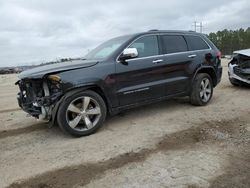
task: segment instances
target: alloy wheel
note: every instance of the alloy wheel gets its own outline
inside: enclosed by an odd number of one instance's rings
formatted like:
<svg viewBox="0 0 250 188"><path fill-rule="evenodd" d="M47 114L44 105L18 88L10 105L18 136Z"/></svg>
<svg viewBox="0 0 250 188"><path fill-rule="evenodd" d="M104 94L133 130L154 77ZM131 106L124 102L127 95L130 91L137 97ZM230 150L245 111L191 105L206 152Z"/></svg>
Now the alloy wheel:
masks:
<svg viewBox="0 0 250 188"><path fill-rule="evenodd" d="M208 78L204 78L201 82L200 95L201 100L206 103L207 102L209 101L211 97L212 90L211 86L212 87L209 79Z"/></svg>
<svg viewBox="0 0 250 188"><path fill-rule="evenodd" d="M96 100L88 96L84 96L76 99L70 103L66 111L66 119L69 126L73 129L79 131L85 131L93 128L98 122L101 116L101 111L100 106Z"/></svg>

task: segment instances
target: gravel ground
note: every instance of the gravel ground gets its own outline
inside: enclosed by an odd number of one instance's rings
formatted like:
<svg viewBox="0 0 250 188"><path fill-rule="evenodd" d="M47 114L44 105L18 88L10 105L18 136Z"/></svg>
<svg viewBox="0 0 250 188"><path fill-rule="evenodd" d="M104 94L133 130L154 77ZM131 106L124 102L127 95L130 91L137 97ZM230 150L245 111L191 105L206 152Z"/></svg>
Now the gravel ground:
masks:
<svg viewBox="0 0 250 188"><path fill-rule="evenodd" d="M61 132L58 127L49 128L46 124L29 117L18 108L15 97L18 89L14 85L17 75L0 75L0 175L0 187L110 187L218 187L250 187L250 99L250 89L246 87L232 87L227 78L227 62L223 61L224 69L222 81L214 91L214 96L210 104L204 107L194 107L189 104L188 98L178 98L130 110L116 116L108 118L104 126L95 134L87 137L73 138Z"/></svg>

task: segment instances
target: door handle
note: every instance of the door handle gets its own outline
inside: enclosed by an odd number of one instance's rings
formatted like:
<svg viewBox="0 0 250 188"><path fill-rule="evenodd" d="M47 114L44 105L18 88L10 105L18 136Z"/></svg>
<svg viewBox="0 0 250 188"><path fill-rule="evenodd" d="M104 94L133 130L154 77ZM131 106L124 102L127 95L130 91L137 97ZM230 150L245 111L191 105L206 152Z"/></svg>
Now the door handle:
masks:
<svg viewBox="0 0 250 188"><path fill-rule="evenodd" d="M189 55L188 58L193 58L197 56L196 54L191 54L193 55Z"/></svg>
<svg viewBox="0 0 250 188"><path fill-rule="evenodd" d="M151 63L155 64L163 62L163 59L158 59L156 60L155 60Z"/></svg>

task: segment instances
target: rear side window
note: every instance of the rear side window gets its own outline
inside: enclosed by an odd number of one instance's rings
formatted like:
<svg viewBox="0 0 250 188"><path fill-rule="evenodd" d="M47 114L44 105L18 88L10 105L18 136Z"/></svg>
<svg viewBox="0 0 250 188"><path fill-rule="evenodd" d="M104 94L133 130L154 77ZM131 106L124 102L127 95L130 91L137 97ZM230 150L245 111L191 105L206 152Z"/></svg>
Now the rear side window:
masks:
<svg viewBox="0 0 250 188"><path fill-rule="evenodd" d="M132 48L136 48L138 52L138 56L139 58L144 57L152 56L157 55L159 55L159 50L157 36L151 35L153 36L145 36L141 38L140 38L134 42L128 47Z"/></svg>
<svg viewBox="0 0 250 188"><path fill-rule="evenodd" d="M181 52L184 52L188 50L186 42L183 36L177 35L164 35L163 37L162 35L163 47L164 45L163 49L163 53L165 54Z"/></svg>
<svg viewBox="0 0 250 188"><path fill-rule="evenodd" d="M185 36L187 40L189 47L189 48L191 51L196 50L200 50L209 49L209 46L207 44L201 37L197 36Z"/></svg>

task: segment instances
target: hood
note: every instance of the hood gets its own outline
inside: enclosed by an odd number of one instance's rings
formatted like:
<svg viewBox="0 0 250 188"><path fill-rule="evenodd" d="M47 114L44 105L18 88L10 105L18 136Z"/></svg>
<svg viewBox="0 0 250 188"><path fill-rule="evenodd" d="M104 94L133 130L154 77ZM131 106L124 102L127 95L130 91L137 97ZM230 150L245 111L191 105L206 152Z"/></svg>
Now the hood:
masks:
<svg viewBox="0 0 250 188"><path fill-rule="evenodd" d="M246 49L242 50L234 51L234 54L238 54L246 56L249 56L250 58L250 49Z"/></svg>
<svg viewBox="0 0 250 188"><path fill-rule="evenodd" d="M41 66L34 68L22 72L17 76L21 79L27 78L31 78L36 79L41 78L45 75L50 73L57 72L66 71L75 69L84 68L90 67L95 65L99 62L98 61L90 60L74 60L66 62L52 64L48 65Z"/></svg>

